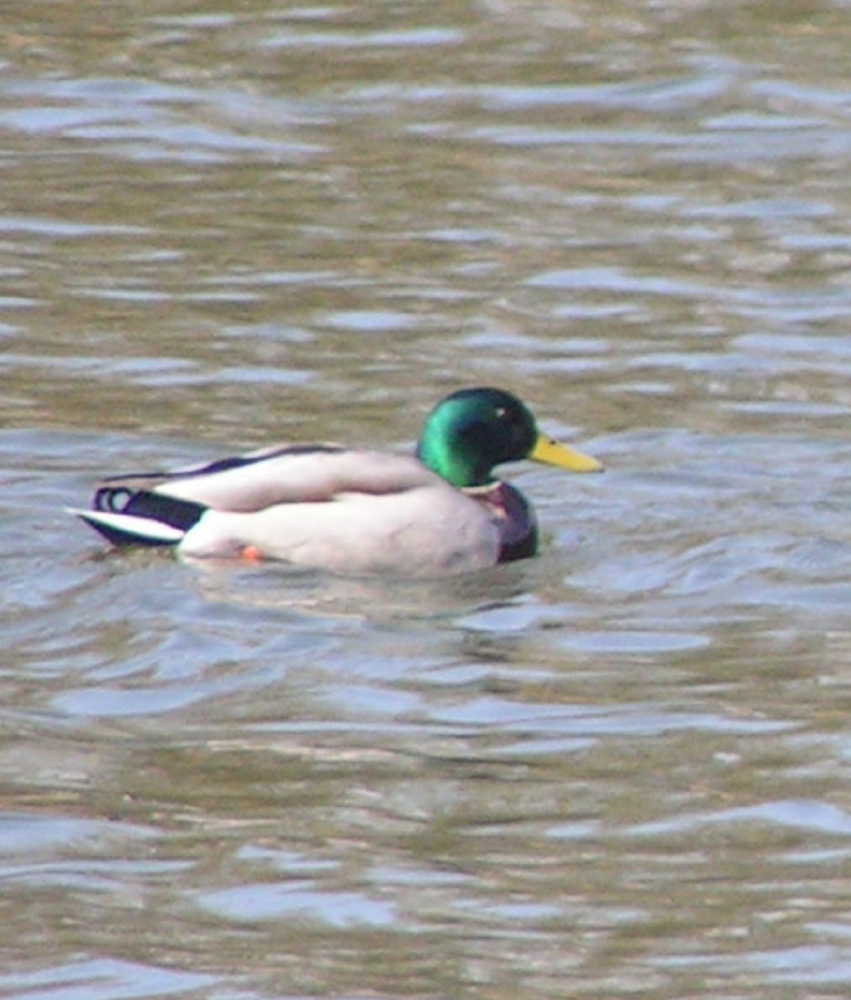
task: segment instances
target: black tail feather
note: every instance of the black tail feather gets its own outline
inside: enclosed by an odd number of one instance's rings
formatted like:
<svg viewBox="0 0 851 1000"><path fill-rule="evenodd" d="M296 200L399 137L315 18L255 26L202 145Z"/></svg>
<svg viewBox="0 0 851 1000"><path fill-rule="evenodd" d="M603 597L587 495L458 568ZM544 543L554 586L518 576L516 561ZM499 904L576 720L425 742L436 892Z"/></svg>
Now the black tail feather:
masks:
<svg viewBox="0 0 851 1000"><path fill-rule="evenodd" d="M125 514L151 520L165 524L185 532L191 529L205 512L206 507L196 502L173 497L152 491L143 490L135 491L126 485L103 485L97 489L93 499L93 510L109 513Z"/></svg>
<svg viewBox="0 0 851 1000"><path fill-rule="evenodd" d="M200 520L207 508L199 503L152 492L139 492L131 496L129 500L122 509L123 513L156 521L187 532Z"/></svg>

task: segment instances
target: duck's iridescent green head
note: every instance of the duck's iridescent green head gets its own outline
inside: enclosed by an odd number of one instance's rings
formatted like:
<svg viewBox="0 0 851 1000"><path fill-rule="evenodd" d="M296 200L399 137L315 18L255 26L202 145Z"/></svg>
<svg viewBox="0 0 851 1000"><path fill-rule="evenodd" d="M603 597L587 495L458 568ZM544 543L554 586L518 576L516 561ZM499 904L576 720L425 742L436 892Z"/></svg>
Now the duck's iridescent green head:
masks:
<svg viewBox="0 0 851 1000"><path fill-rule="evenodd" d="M540 434L533 416L526 406L512 394L496 388L481 387L459 390L438 403L426 419L417 450L418 457L427 466L456 487L480 486L492 481L494 468L503 463L529 458L576 472L600 471L603 467L599 462Z"/></svg>

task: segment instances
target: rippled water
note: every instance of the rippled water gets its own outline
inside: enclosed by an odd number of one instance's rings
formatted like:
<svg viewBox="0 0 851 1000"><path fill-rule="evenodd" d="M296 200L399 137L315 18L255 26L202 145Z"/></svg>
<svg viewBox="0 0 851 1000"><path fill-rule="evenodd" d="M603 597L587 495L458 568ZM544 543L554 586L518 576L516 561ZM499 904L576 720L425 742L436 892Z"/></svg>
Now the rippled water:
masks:
<svg viewBox="0 0 851 1000"><path fill-rule="evenodd" d="M551 997L825 997L845 995L851 975L851 729L851 547L848 530L851 279L851 24L846 3L449 2L201 5L179 2L68 4L19 4L5 13L0 83L0 336L4 392L0 401L0 552L5 580L0 718L0 994L14 998ZM540 467L517 467L512 477L536 501L547 539L540 558L446 583L359 582L270 566L188 566L158 554L112 555L62 508L83 503L100 474L199 460L283 439L334 439L410 448L424 413L448 388L485 382L506 385L528 400L548 428L606 460L605 477L566 477Z"/></svg>

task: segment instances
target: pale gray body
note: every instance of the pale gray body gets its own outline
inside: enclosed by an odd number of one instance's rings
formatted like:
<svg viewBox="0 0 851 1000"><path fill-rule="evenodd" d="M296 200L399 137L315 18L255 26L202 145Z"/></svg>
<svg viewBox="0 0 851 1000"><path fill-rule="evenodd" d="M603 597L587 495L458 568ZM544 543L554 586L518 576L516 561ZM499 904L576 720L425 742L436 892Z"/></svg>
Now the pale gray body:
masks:
<svg viewBox="0 0 851 1000"><path fill-rule="evenodd" d="M412 457L373 451L358 451L322 446L267 449L235 460L231 468L222 463L160 475L132 476L108 481L99 493L111 495L108 509L74 512L115 541L174 545L188 557L230 557L247 554L287 561L295 565L356 574L398 573L428 576L479 570L503 559L506 545L534 529L532 515L517 491L501 483L471 491L458 490ZM169 509L169 499L199 505L195 523L181 528ZM151 513L152 506L164 508L162 516ZM505 506L502 497L519 498ZM122 506L116 509L114 496L120 497Z"/></svg>

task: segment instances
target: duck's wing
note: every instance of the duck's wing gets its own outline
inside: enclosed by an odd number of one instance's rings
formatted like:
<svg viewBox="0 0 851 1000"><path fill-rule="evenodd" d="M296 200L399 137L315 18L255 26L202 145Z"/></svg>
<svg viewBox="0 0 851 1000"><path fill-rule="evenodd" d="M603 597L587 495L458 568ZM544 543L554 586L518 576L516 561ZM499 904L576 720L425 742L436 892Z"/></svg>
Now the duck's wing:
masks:
<svg viewBox="0 0 851 1000"><path fill-rule="evenodd" d="M176 545L208 510L236 513L258 512L283 504L322 504L351 494L388 495L442 482L415 458L373 451L359 451L326 444L318 445L284 445L169 472L142 473L105 479L96 489L91 511L72 511L114 543Z"/></svg>
<svg viewBox="0 0 851 1000"><path fill-rule="evenodd" d="M237 512L258 511L278 504L324 502L348 493L385 494L403 491L432 482L433 474L412 457L373 451L360 451L325 444L285 446L219 460L211 463L169 472L117 477L106 480L97 489L95 506L100 508L106 499L147 492L215 509Z"/></svg>

